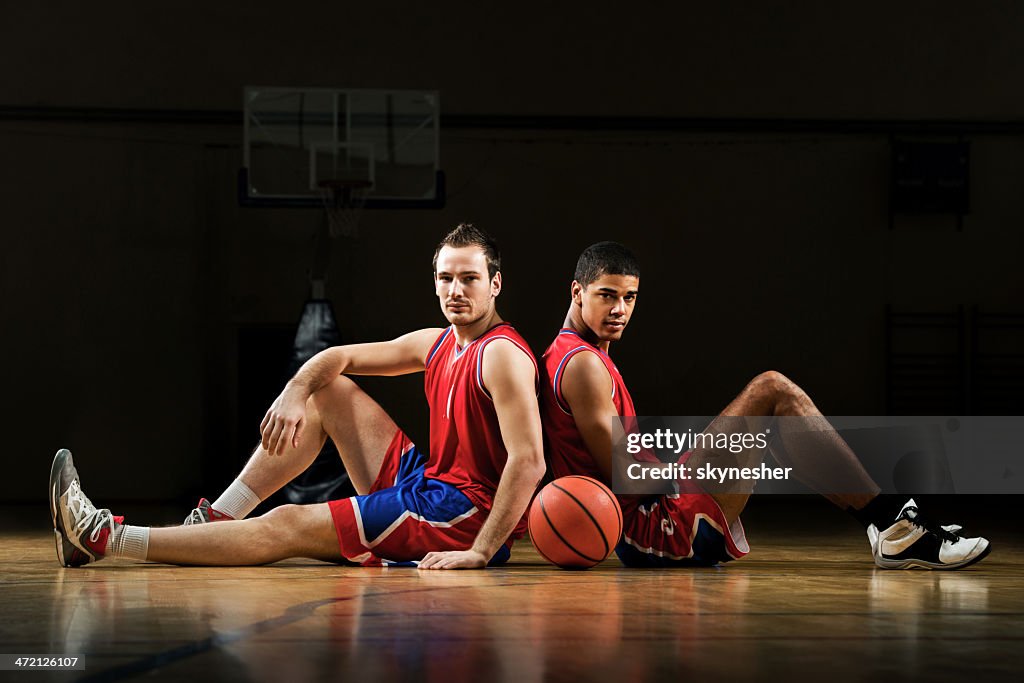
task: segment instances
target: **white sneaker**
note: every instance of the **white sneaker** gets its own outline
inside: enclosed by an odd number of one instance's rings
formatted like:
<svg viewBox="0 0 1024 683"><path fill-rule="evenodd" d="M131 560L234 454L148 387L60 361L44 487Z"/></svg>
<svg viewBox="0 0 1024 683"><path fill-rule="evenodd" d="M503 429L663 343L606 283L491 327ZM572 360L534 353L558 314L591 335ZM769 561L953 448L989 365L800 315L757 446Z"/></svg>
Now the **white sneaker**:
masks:
<svg viewBox="0 0 1024 683"><path fill-rule="evenodd" d="M959 525L936 526L925 521L921 516L914 500L910 499L902 508L893 525L881 531L873 525L869 525L867 532L876 566L888 569L905 569L916 568L950 570L963 568L981 560L991 551L991 545L986 538L964 538L957 533L962 529Z"/></svg>
<svg viewBox="0 0 1024 683"><path fill-rule="evenodd" d="M71 453L65 448L57 452L52 465L49 486L50 504L58 561L66 567L78 567L102 559L105 555L107 542L116 525L123 523L123 516L113 516L109 510L96 508L82 490L78 473L74 465Z"/></svg>

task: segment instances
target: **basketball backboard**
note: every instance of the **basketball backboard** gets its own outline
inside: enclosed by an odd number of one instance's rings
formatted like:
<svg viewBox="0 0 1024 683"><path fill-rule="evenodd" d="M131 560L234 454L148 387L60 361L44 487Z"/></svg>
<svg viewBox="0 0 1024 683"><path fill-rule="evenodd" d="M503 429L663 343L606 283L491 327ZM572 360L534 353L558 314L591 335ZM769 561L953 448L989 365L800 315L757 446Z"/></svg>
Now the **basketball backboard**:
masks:
<svg viewBox="0 0 1024 683"><path fill-rule="evenodd" d="M239 201L246 206L323 207L323 186L341 183L356 183L368 187L362 208L441 208L444 204L444 177L439 165L439 94L434 91L259 87L253 86L244 89L244 160L239 179Z"/></svg>

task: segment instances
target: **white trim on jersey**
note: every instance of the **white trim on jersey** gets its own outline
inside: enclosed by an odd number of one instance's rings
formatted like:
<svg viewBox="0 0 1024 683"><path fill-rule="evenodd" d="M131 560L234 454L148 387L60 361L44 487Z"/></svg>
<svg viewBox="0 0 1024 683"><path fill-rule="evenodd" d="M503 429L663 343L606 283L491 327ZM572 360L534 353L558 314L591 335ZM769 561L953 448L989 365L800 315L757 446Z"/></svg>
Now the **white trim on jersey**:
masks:
<svg viewBox="0 0 1024 683"><path fill-rule="evenodd" d="M711 517L703 513L697 513L694 517L689 536L689 553L685 556L676 556L662 550L656 550L652 547L644 547L640 543L624 534L623 541L645 554L652 555L673 560L681 560L693 558L693 542L699 530L699 522L703 519L725 539L731 541L741 553L749 553L749 548L742 525L738 519L732 524L727 532ZM725 545L725 552L734 560L739 559L743 555L737 556L730 552L728 541ZM738 525L738 529L732 528ZM738 531L738 535L733 531Z"/></svg>
<svg viewBox="0 0 1024 683"><path fill-rule="evenodd" d="M537 394L539 397L539 367L535 358L530 350L514 339L505 335L496 335L485 340L482 344L477 355L476 372L476 385L483 395L493 402L493 399L483 385L482 380L482 366L483 354L488 344L497 339L505 339L509 341L525 353L527 357L531 360L535 368L535 385L538 389Z"/></svg>
<svg viewBox="0 0 1024 683"><path fill-rule="evenodd" d="M448 521L440 521L430 520L409 510L404 511L383 531L372 542L367 540L361 517L360 510L355 497L348 499L353 509L353 513L359 535L360 541L364 547L370 549L381 543L405 521L409 518L436 528L449 528L454 526L477 513L479 509L475 506L466 512Z"/></svg>
<svg viewBox="0 0 1024 683"><path fill-rule="evenodd" d="M567 415L572 416L572 414L567 408L567 404L563 407L563 398L560 386L565 367L572 358L582 351L588 351L596 354L601 358L600 352L591 345L586 344L575 347L564 354L560 362L552 379L552 388L554 393L556 405ZM612 382L612 387L611 398L614 402L617 388L615 378L605 364L605 368L609 373L609 377Z"/></svg>
<svg viewBox="0 0 1024 683"><path fill-rule="evenodd" d="M440 347L446 338L453 330L455 326L449 326L435 341L426 358L425 357L424 368L426 369L430 364Z"/></svg>

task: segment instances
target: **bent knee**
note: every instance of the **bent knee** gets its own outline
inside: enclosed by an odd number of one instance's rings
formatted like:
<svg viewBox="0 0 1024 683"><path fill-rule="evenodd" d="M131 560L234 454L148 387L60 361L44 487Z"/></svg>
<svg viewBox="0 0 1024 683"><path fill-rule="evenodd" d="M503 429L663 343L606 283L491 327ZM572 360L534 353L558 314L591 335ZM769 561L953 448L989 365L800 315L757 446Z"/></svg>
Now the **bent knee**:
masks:
<svg viewBox="0 0 1024 683"><path fill-rule="evenodd" d="M769 370L759 374L753 378L749 384L750 386L768 389L777 392L790 392L798 388L796 384L782 373L774 370Z"/></svg>
<svg viewBox="0 0 1024 683"><path fill-rule="evenodd" d="M323 412L326 407L341 401L349 401L355 392L360 390L353 380L343 375L339 375L313 393L310 400L318 411Z"/></svg>

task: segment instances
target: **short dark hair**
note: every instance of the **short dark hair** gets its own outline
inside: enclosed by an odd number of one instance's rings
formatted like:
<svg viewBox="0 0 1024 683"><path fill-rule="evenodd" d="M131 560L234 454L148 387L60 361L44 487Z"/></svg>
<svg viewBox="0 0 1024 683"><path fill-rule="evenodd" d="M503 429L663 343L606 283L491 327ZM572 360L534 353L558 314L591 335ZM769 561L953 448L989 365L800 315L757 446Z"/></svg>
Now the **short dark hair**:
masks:
<svg viewBox="0 0 1024 683"><path fill-rule="evenodd" d="M577 263L574 278L584 288L599 278L604 275L623 275L639 277L640 273L639 265L634 255L625 247L617 242L603 241L587 247L580 256Z"/></svg>
<svg viewBox="0 0 1024 683"><path fill-rule="evenodd" d="M500 251L497 242L488 234L471 223L460 223L441 240L435 250L432 263L434 272L436 273L438 256L441 250L445 246L456 248L471 246L476 246L482 249L486 258L489 278L493 279L496 273L500 271L501 263Z"/></svg>

